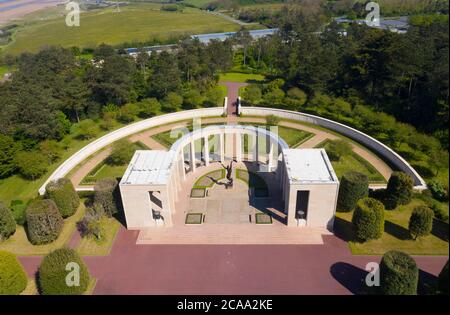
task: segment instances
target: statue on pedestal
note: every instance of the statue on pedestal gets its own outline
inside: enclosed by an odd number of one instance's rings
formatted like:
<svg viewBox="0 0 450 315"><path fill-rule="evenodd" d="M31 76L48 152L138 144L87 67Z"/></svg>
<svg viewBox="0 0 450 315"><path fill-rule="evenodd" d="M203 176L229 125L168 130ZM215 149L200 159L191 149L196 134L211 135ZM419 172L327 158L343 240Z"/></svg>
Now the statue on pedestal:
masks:
<svg viewBox="0 0 450 315"><path fill-rule="evenodd" d="M225 187L226 187L227 190L229 187L233 187L232 169L232 167L233 161L231 161L231 162L226 168L225 166L226 172L226 177L228 181L228 182Z"/></svg>

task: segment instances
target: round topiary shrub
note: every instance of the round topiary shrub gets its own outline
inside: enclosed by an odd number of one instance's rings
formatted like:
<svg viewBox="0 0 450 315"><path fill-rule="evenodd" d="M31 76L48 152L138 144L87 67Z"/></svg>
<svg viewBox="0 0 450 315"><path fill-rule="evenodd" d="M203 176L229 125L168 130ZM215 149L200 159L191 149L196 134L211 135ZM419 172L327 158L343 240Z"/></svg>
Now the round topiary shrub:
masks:
<svg viewBox="0 0 450 315"><path fill-rule="evenodd" d="M448 295L449 293L449 261L447 261L439 275L438 281L438 285L439 293L441 294Z"/></svg>
<svg viewBox="0 0 450 315"><path fill-rule="evenodd" d="M353 214L352 220L353 228L355 234L355 238L360 241L365 241L373 239L377 239L381 237L384 231L384 205L379 201L375 199L371 198L363 198L357 202L356 208Z"/></svg>
<svg viewBox="0 0 450 315"><path fill-rule="evenodd" d="M368 178L366 175L356 172L352 171L344 174L340 181L340 185L337 206L338 211L344 212L348 212L354 209L358 200L368 195Z"/></svg>
<svg viewBox="0 0 450 315"><path fill-rule="evenodd" d="M104 212L108 217L112 217L116 213L118 212L116 200L117 200L117 189L118 183L116 179L112 178L106 178L97 181L94 187L95 194L94 195L94 204L102 208Z"/></svg>
<svg viewBox="0 0 450 315"><path fill-rule="evenodd" d="M7 208L1 201L0 204L0 242L7 239L16 232L16 223L12 213L9 208Z"/></svg>
<svg viewBox="0 0 450 315"><path fill-rule="evenodd" d="M47 255L43 260L38 270L38 286L41 294L46 295L79 295L84 293L87 289L90 279L89 272L84 262L80 256L75 250L68 248L60 248Z"/></svg>
<svg viewBox="0 0 450 315"><path fill-rule="evenodd" d="M388 182L386 192L386 199L389 201L386 205L388 209L393 209L399 205L403 205L407 204L411 201L413 189L414 182L412 177L402 172L393 172Z"/></svg>
<svg viewBox="0 0 450 315"><path fill-rule="evenodd" d="M413 295L417 294L417 290L419 271L415 262L408 254L398 251L389 251L384 254L380 263L380 293L387 295Z"/></svg>
<svg viewBox="0 0 450 315"><path fill-rule="evenodd" d="M4 251L0 251L0 295L15 295L19 294L26 288L28 280L25 272L22 266L14 254Z"/></svg>
<svg viewBox="0 0 450 315"><path fill-rule="evenodd" d="M49 199L42 200L36 200L30 203L27 208L26 213L28 232L28 236L31 243L36 245L49 243L57 239L61 231L63 224L63 219L54 201Z"/></svg>
<svg viewBox="0 0 450 315"><path fill-rule="evenodd" d="M413 239L417 239L417 237L429 235L431 233L433 222L434 213L433 210L425 206L419 206L414 209L411 215L409 222L409 231Z"/></svg>
<svg viewBox="0 0 450 315"><path fill-rule="evenodd" d="M53 200L57 206L59 211L64 219L71 216L76 212L80 203L80 200L76 191L71 181L65 178L62 178L55 181L50 181L46 187L46 198Z"/></svg>

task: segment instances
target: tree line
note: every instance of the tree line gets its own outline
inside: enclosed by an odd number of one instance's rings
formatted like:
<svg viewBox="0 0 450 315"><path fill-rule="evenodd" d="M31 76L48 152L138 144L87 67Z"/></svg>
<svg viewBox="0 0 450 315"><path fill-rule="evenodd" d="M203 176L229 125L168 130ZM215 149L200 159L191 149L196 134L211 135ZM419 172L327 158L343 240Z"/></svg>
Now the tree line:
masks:
<svg viewBox="0 0 450 315"><path fill-rule="evenodd" d="M140 53L136 59L125 55L121 55L112 47L102 44L93 53L92 58L81 58L79 49L66 49L58 47L49 47L35 54L24 53L15 60L7 59L17 67L10 80L0 85L0 179L19 173L25 178L36 179L45 173L48 166L58 160L62 150L69 148L69 138L90 139L103 130L110 130L117 123L128 123L138 118L146 118L165 112L196 108L200 106L216 106L222 103L223 92L217 85L219 72L227 70L232 64L232 43L212 42L208 46L197 41L186 41L174 52L163 52L156 54Z"/></svg>

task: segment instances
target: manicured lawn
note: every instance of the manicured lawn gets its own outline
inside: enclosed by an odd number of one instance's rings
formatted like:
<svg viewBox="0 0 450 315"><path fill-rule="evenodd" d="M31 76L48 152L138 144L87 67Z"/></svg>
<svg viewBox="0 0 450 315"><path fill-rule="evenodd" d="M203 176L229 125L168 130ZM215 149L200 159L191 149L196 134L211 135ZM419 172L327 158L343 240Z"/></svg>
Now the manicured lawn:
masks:
<svg viewBox="0 0 450 315"><path fill-rule="evenodd" d="M82 238L76 249L78 253L82 256L105 256L109 254L114 242L117 233L120 227L120 223L114 218L105 218L107 217L101 219L100 223L103 227L105 231L105 238L101 240L97 240L90 237L86 237Z"/></svg>
<svg viewBox="0 0 450 315"><path fill-rule="evenodd" d="M287 143L290 148L294 148L299 146L302 143L314 136L312 133L302 130L295 129L281 126L278 126L278 135Z"/></svg>
<svg viewBox="0 0 450 315"><path fill-rule="evenodd" d="M106 159L92 169L86 177L81 181L80 185L91 185L95 184L97 180L106 178L111 177L118 179L122 177L126 170L129 164L119 165L111 165L107 163L107 159ZM146 145L141 142L137 142L132 144L136 150L147 150L149 149Z"/></svg>
<svg viewBox="0 0 450 315"><path fill-rule="evenodd" d="M448 244L449 230L449 224L435 220L433 230L431 235L414 240L410 239L408 228L409 219L414 208L420 205L426 205L423 201L417 198L412 200L410 204L404 206L400 206L396 209L391 211L385 211L385 232L381 238L377 240L372 240L364 243L360 243L352 241L352 227L351 223L352 213L336 213L335 230L336 234L349 242L349 246L353 254L362 255L381 255L390 250L400 250L412 255L448 255L449 248Z"/></svg>
<svg viewBox="0 0 450 315"><path fill-rule="evenodd" d="M262 82L266 79L264 75L258 74L252 74L233 72L229 72L220 75L219 82L228 82L247 83Z"/></svg>
<svg viewBox="0 0 450 315"><path fill-rule="evenodd" d="M99 165L98 169L97 167L82 180L80 184L83 185L91 185L95 184L97 180L110 177L117 178L121 178L125 172L127 168L128 164L122 165L110 165L103 161Z"/></svg>
<svg viewBox="0 0 450 315"><path fill-rule="evenodd" d="M194 188L210 188L214 186L215 182L225 178L225 171L224 169L220 169L208 173L199 178L194 184Z"/></svg>
<svg viewBox="0 0 450 315"><path fill-rule="evenodd" d="M342 156L339 161L331 161L334 170L339 179L343 174L349 171L355 171L359 172L368 176L369 182L374 183L386 183L386 181L382 175L366 160L357 154L353 152L350 155ZM327 140L318 145L315 147L327 149Z"/></svg>
<svg viewBox="0 0 450 315"><path fill-rule="evenodd" d="M21 256L36 255L45 255L52 251L65 245L70 241L72 235L76 228L76 224L82 217L86 209L82 201L80 207L74 215L64 220L64 224L61 232L57 240L49 244L43 245L32 245L28 239L24 227L18 226L15 234L5 241L0 244L0 250L4 250Z"/></svg>
<svg viewBox="0 0 450 315"><path fill-rule="evenodd" d="M236 172L236 178L244 182L252 188L256 188L267 189L267 185L263 178L260 177L260 176L253 172L248 172L247 170L241 169L237 169Z"/></svg>
<svg viewBox="0 0 450 315"><path fill-rule="evenodd" d="M55 18L22 25L15 35L12 43L5 48L8 53L17 54L24 51L37 51L44 45L60 45L64 47L76 46L81 47L94 47L101 43L116 45L126 42L131 43L139 41L148 41L152 39L166 40L172 37L193 34L235 31L239 29L239 25L217 16L203 12L194 8L186 8L182 11L170 12L160 10L160 4L134 4L121 8L121 12L117 12L115 8L89 11L81 14L79 27L65 27L64 21L65 17L61 16Z"/></svg>

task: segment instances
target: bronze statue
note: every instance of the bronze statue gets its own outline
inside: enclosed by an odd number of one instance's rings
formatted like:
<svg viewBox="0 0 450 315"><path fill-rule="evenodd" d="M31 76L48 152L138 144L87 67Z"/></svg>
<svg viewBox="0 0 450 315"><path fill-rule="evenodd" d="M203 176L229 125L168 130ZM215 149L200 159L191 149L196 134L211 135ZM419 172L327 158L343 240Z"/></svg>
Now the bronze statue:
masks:
<svg viewBox="0 0 450 315"><path fill-rule="evenodd" d="M233 186L232 169L232 165L233 161L231 161L231 163L227 166L225 167L226 171L226 177L228 181L228 182L225 186L226 189Z"/></svg>

